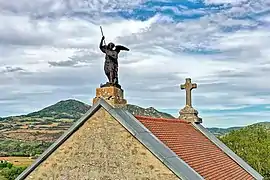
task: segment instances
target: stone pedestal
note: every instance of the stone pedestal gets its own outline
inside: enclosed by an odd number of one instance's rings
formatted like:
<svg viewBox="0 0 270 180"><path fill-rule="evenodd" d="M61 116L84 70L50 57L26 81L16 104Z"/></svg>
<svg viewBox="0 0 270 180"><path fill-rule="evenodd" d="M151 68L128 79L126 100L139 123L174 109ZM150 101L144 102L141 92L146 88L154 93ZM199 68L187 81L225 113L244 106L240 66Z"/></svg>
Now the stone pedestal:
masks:
<svg viewBox="0 0 270 180"><path fill-rule="evenodd" d="M180 113L179 119L184 120L189 122L202 123L202 119L199 117L198 116L198 111L193 108L193 107L187 105L182 109L180 110L179 115Z"/></svg>
<svg viewBox="0 0 270 180"><path fill-rule="evenodd" d="M108 86L110 87L105 87L97 88L96 91L96 96L93 100L93 104L95 104L98 100L99 98L103 98L104 100L114 107L121 107L127 104L127 102L124 98L124 94L123 90L117 87L113 86Z"/></svg>

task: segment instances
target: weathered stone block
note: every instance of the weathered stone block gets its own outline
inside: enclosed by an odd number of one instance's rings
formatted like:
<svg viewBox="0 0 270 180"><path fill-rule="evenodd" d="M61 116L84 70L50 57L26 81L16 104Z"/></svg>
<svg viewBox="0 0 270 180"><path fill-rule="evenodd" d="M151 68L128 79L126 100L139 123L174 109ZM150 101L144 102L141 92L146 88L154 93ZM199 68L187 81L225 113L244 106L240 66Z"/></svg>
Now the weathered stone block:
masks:
<svg viewBox="0 0 270 180"><path fill-rule="evenodd" d="M187 105L182 109L181 109L179 113L180 113L179 119L184 120L190 122L202 123L202 119L199 117L198 116L198 111L193 108L193 107Z"/></svg>
<svg viewBox="0 0 270 180"><path fill-rule="evenodd" d="M93 104L97 102L99 98L103 98L106 101L111 105L115 107L115 106L119 105L123 105L127 104L127 102L124 98L124 94L123 90L113 86L109 86L111 87L107 87L97 88L96 91L96 96L93 100Z"/></svg>

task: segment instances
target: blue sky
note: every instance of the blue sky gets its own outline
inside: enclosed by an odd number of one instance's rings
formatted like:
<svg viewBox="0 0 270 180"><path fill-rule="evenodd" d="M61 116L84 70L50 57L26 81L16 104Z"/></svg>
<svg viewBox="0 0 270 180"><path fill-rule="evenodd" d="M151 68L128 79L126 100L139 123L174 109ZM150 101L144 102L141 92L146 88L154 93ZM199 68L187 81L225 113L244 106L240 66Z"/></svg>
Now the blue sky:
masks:
<svg viewBox="0 0 270 180"><path fill-rule="evenodd" d="M221 127L242 126L263 121L269 121L270 113L270 84L267 83L270 76L270 5L268 1L256 0L185 0L178 1L168 0L151 1L141 0L94 0L90 1L82 0L20 0L0 1L0 83L0 116L5 116L29 113L55 103L60 100L74 98L89 104L95 95L95 88L107 80L103 72L103 64L104 58L98 47L101 36L99 26L102 25L107 42L111 41L129 47L131 51L119 54L119 69L120 83L125 91L125 97L129 103L145 107L154 107L160 110L168 112L176 116L185 103L185 92L180 89L180 84L184 83L186 78L191 78L199 87L192 91L193 105L198 111L205 127Z"/></svg>

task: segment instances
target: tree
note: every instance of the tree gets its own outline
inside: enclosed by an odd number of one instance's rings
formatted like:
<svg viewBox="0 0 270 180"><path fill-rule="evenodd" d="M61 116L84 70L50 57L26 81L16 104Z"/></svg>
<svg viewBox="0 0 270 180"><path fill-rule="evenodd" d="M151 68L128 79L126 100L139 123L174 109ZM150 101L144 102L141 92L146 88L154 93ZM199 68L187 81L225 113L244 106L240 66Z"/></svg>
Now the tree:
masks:
<svg viewBox="0 0 270 180"><path fill-rule="evenodd" d="M238 155L263 176L264 176L265 180L270 180L270 133L269 129L262 125L258 124L254 125L248 126L247 127L239 129L240 130L235 130L221 137L220 136L220 140L224 142L228 147Z"/></svg>

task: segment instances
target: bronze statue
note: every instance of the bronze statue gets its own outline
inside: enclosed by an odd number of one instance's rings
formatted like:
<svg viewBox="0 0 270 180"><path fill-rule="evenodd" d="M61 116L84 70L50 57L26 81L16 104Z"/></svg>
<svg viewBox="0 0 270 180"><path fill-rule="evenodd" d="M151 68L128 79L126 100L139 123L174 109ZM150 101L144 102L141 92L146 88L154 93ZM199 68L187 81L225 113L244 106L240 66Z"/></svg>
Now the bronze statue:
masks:
<svg viewBox="0 0 270 180"><path fill-rule="evenodd" d="M100 87L107 86L117 86L121 88L120 84L119 86L118 75L118 55L121 50L124 50L129 51L129 49L125 47L120 45L116 45L116 46L111 42L107 45L106 46L105 39L105 38L102 31L102 38L99 47L102 52L106 54L105 57L104 70L109 82L104 85L103 85ZM103 44L104 41L104 46Z"/></svg>

